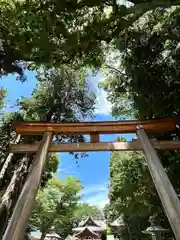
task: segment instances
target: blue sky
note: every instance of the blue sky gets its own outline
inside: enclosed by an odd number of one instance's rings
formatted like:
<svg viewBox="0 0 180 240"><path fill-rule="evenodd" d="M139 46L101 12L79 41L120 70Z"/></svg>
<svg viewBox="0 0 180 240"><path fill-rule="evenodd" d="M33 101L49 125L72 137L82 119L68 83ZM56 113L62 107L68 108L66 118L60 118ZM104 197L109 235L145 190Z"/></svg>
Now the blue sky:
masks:
<svg viewBox="0 0 180 240"><path fill-rule="evenodd" d="M84 201L90 204L95 204L102 208L108 201L108 190L109 168L109 164L110 152L90 152L86 158L80 159L78 161L78 166L72 156L67 153L59 153L60 163L58 169L57 175L60 179L64 179L70 175L79 178L83 185L85 189L81 192L84 194L83 202ZM12 111L16 109L15 105L18 98L31 96L32 91L36 85L35 73L26 71L27 81L23 83L16 81L16 76L11 76L3 77L0 81L0 87L7 88L8 91L6 99L6 105L4 111ZM103 76L99 75L95 77L91 76L90 75L87 79L89 85L91 89L95 92L97 96L96 118L92 120L101 121L110 121L114 120L110 113L111 106L106 98L106 94L103 90L98 88L97 85L99 81L103 80ZM118 135L102 135L101 138L102 141L114 141ZM132 135L125 135L128 140L132 138Z"/></svg>

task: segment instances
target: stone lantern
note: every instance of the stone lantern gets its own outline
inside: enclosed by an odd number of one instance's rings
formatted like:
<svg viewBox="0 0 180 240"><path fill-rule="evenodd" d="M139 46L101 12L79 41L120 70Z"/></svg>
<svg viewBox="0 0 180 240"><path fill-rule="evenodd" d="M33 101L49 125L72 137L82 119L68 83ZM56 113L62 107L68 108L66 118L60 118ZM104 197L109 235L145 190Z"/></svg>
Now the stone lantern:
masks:
<svg viewBox="0 0 180 240"><path fill-rule="evenodd" d="M162 238L162 234L165 233L166 233L170 230L166 229L165 229L161 226L160 225L158 222L156 217L155 216L151 216L149 220L150 224L150 226L144 231L142 231L142 233L151 235L153 240L161 240Z"/></svg>

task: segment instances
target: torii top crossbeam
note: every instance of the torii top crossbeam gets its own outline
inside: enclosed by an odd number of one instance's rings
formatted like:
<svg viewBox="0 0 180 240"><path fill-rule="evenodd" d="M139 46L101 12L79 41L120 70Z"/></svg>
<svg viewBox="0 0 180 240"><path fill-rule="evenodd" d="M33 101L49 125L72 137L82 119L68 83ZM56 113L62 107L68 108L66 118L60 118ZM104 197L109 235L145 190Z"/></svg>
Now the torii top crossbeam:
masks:
<svg viewBox="0 0 180 240"><path fill-rule="evenodd" d="M46 132L52 132L53 134L57 134L69 136L80 134L83 135L90 135L90 143L69 143L51 144L48 152L78 152L101 151L129 151L142 150L141 146L138 141L134 140L131 142L123 143L125 142L100 142L99 134L104 134L132 133L137 133L137 126L142 126L144 130L148 133L161 133L168 132L172 131L176 129L177 120L176 116L171 118L139 121L139 120L118 121L110 122L89 122L67 123L55 123L33 122L13 122L11 127L16 130L17 134L26 135L42 135ZM23 153L21 152L31 153L36 152L39 147L38 143L33 144L11 144L10 148L10 152L17 153ZM172 149L180 149L180 141L155 141L157 140L151 142L155 149L159 150Z"/></svg>
<svg viewBox="0 0 180 240"><path fill-rule="evenodd" d="M175 116L170 118L139 121L141 120L116 121L104 122L89 122L67 123L54 123L32 122L12 122L12 128L14 128L18 134L25 135L43 135L47 131L51 131L56 134L71 135L79 134L86 135L90 135L94 133L101 134L105 134L128 133L136 133L138 125L142 125L144 129L147 133L162 133L172 131L176 129L177 119Z"/></svg>

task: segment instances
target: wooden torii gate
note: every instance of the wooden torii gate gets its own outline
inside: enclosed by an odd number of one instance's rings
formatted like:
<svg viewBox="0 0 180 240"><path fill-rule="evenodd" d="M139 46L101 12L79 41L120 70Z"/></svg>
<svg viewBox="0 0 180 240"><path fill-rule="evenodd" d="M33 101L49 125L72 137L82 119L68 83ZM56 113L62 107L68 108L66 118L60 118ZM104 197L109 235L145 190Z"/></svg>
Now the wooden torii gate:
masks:
<svg viewBox="0 0 180 240"><path fill-rule="evenodd" d="M164 141L150 140L146 134L170 132L176 129L177 119L175 117L158 120L132 121L108 122L91 122L69 123L48 123L34 122L12 123L12 128L15 128L17 134L26 135L43 135L42 141L40 143L30 144L12 144L10 147L10 153L36 153L36 155L30 172L27 178L17 202L11 218L3 238L3 240L21 240L25 233L26 227L40 182L48 152L76 152L99 151L128 151L143 150L147 164L156 188L169 221L175 236L177 240L180 240L180 202L176 193L168 178L168 177L157 155L155 150L180 149L180 141L173 140L171 141ZM90 135L90 143L74 143L52 144L53 134L72 135ZM114 142L108 143L99 141L99 134L118 134L120 133L137 133L137 139L130 142Z"/></svg>

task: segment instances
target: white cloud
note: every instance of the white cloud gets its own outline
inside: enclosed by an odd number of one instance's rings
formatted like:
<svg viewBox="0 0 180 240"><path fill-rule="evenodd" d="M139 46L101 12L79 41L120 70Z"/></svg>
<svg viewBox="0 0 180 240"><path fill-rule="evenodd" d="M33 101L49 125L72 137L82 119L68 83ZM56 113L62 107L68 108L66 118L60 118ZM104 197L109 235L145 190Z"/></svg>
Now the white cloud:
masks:
<svg viewBox="0 0 180 240"><path fill-rule="evenodd" d="M111 112L111 104L107 99L107 94L103 89L98 87L98 84L104 80L104 76L100 74L98 74L95 76L89 75L87 79L87 82L90 87L91 90L95 93L97 98L96 103L96 109L95 113L98 114L109 115Z"/></svg>
<svg viewBox="0 0 180 240"><path fill-rule="evenodd" d="M103 89L99 89L96 94L97 94L97 99L96 110L96 114L100 114L107 115L111 114L111 110L112 106L110 102L107 99L107 94Z"/></svg>
<svg viewBox="0 0 180 240"><path fill-rule="evenodd" d="M77 172L72 166L68 166L64 168L61 167L61 165L60 163L57 171L57 173L61 174L60 173L70 176L68 175L73 175L77 173Z"/></svg>
<svg viewBox="0 0 180 240"><path fill-rule="evenodd" d="M108 203L108 184L106 183L102 184L96 184L87 186L82 190L82 194L84 195L82 202L83 202L87 203L91 205L95 205L99 207L99 208L103 208L106 203Z"/></svg>
<svg viewBox="0 0 180 240"><path fill-rule="evenodd" d="M100 192L102 193L98 193L91 197L85 199L84 202L89 204L90 205L95 205L99 207L99 208L103 208L105 205L106 204L109 202L108 197L108 193L106 192Z"/></svg>
<svg viewBox="0 0 180 240"><path fill-rule="evenodd" d="M82 190L82 193L87 196L88 195L90 195L97 192L102 191L100 192L108 190L107 189L107 188L106 184L93 184L95 185L90 185L86 187Z"/></svg>

